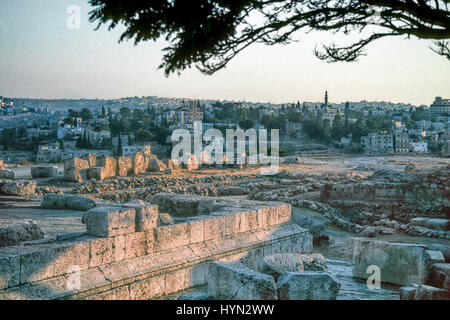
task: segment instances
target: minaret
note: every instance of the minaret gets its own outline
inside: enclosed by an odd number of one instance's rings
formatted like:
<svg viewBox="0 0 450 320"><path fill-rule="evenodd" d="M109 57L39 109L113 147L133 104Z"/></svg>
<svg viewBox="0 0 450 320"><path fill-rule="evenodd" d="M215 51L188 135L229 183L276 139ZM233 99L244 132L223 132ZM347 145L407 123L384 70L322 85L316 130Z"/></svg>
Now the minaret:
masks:
<svg viewBox="0 0 450 320"><path fill-rule="evenodd" d="M329 92L325 91L325 108L327 111L328 107L328 93Z"/></svg>

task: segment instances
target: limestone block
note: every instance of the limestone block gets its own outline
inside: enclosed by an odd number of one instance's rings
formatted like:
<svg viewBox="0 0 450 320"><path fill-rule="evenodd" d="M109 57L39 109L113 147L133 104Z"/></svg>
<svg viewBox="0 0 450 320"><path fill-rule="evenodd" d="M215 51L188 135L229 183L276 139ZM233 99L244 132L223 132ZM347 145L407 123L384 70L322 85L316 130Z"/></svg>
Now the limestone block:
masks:
<svg viewBox="0 0 450 320"><path fill-rule="evenodd" d="M190 237L189 244L203 242L204 240L205 225L205 221L203 220L199 220L195 221L192 221L188 223L189 233L190 233Z"/></svg>
<svg viewBox="0 0 450 320"><path fill-rule="evenodd" d="M101 237L111 237L124 234L129 234L135 232L136 218L136 212L134 208L111 207L98 207L88 211L88 212L83 215L82 221L86 226L87 230L90 235Z"/></svg>
<svg viewBox="0 0 450 320"><path fill-rule="evenodd" d="M43 178L54 177L58 177L58 167L56 166L32 166L31 169L31 176L34 178Z"/></svg>
<svg viewBox="0 0 450 320"><path fill-rule="evenodd" d="M145 167L145 159L143 155L143 154L138 152L138 153L135 154L133 160L133 174L137 175L145 172L147 167Z"/></svg>
<svg viewBox="0 0 450 320"><path fill-rule="evenodd" d="M156 204L158 204L161 211L168 211L174 216L179 216L183 217L192 216L196 216L198 207L199 201L202 198L197 196L192 196L182 195L170 193L159 193L154 196L154 200Z"/></svg>
<svg viewBox="0 0 450 320"><path fill-rule="evenodd" d="M175 224L175 222L173 218L172 218L170 214L166 213L159 213L158 220L158 225L163 226L167 225L171 225Z"/></svg>
<svg viewBox="0 0 450 320"><path fill-rule="evenodd" d="M414 296L414 300L450 300L450 292L446 290L426 285L420 284L417 288Z"/></svg>
<svg viewBox="0 0 450 320"><path fill-rule="evenodd" d="M335 277L328 273L323 272L306 271L308 272L287 272L280 276L277 285L278 295L280 300L336 300L340 289L340 284Z"/></svg>
<svg viewBox="0 0 450 320"><path fill-rule="evenodd" d="M276 300L277 296L275 282L273 277L256 272L246 267L242 263L234 262L229 263L228 262L211 262L208 274L208 293L217 299L232 300Z"/></svg>
<svg viewBox="0 0 450 320"><path fill-rule="evenodd" d="M80 270L85 270L89 268L90 258L90 242L86 241L81 242L75 242L59 245L54 249L54 258L52 262L53 268L53 275L56 276L63 275L69 272L72 267L76 267Z"/></svg>
<svg viewBox="0 0 450 320"><path fill-rule="evenodd" d="M96 166L96 162L97 156L95 153L90 153L86 154L81 157L82 159L87 161L89 165L89 167L94 167Z"/></svg>
<svg viewBox="0 0 450 320"><path fill-rule="evenodd" d="M248 231L253 231L259 229L259 227L257 215L257 211L253 210L251 211L246 211L245 214L245 230Z"/></svg>
<svg viewBox="0 0 450 320"><path fill-rule="evenodd" d="M132 159L129 157L118 157L117 160L117 171L116 175L119 176L127 176L131 174L132 173L133 163Z"/></svg>
<svg viewBox="0 0 450 320"><path fill-rule="evenodd" d="M206 241L221 238L225 236L225 232L226 218L225 216L221 216L219 217L207 219L204 220L204 240Z"/></svg>
<svg viewBox="0 0 450 320"><path fill-rule="evenodd" d="M178 224L158 227L154 229L155 233L154 252L163 251L178 247L181 247L189 244L190 239L190 235L187 222L182 224Z"/></svg>
<svg viewBox="0 0 450 320"><path fill-rule="evenodd" d="M113 249L114 261L117 262L125 260L126 256L126 239L127 239L126 235L121 235L113 238Z"/></svg>
<svg viewBox="0 0 450 320"><path fill-rule="evenodd" d="M279 253L281 254L276 254L265 256L262 260L261 272L272 276L277 280L280 275L286 272L295 272L316 271L327 272L328 270L325 260L324 256L320 254L305 254L283 253Z"/></svg>
<svg viewBox="0 0 450 320"><path fill-rule="evenodd" d="M272 207L268 207L270 208L267 208L259 210L263 216L265 216L266 223L264 223L268 226L273 226L278 224L278 212Z"/></svg>
<svg viewBox="0 0 450 320"><path fill-rule="evenodd" d="M444 257L445 261L446 262L450 262L450 246L447 246L439 244L433 244L429 246L430 251L431 250L434 250L441 251Z"/></svg>
<svg viewBox="0 0 450 320"><path fill-rule="evenodd" d="M158 220L158 206L156 205L147 203L141 200L133 200L124 204L123 207L131 208L135 209L136 213L136 232L139 232L156 228Z"/></svg>
<svg viewBox="0 0 450 320"><path fill-rule="evenodd" d="M104 167L92 167L88 169L87 177L90 179L94 179L98 181L102 181L107 178L109 177L108 174L108 169Z"/></svg>
<svg viewBox="0 0 450 320"><path fill-rule="evenodd" d="M7 195L16 196L27 197L35 195L36 189L36 182L34 181L22 180L16 180L18 181L13 181L4 183L1 187L0 192Z"/></svg>
<svg viewBox="0 0 450 320"><path fill-rule="evenodd" d="M426 271L424 267L424 248L419 245L396 243L391 243L380 241L373 241L365 239L355 239L354 246L353 260L355 265L353 271L353 277L366 279L371 275L367 272L367 268L372 265L380 266L381 274L381 281L401 285L409 285L415 283L423 283L426 277Z"/></svg>
<svg viewBox="0 0 450 320"><path fill-rule="evenodd" d="M25 222L18 222L10 224L0 226L0 247L3 247L15 245L21 242L27 241L38 240L44 238L44 233L36 222L32 221Z"/></svg>
<svg viewBox="0 0 450 320"><path fill-rule="evenodd" d="M130 300L129 286L121 286L123 287L116 288L103 293L98 294L85 298L85 300Z"/></svg>
<svg viewBox="0 0 450 320"><path fill-rule="evenodd" d="M65 169L64 174L64 178L67 180L76 182L81 183L87 179L87 175L89 171L89 169L79 170L81 169L73 168L68 168L70 169Z"/></svg>
<svg viewBox="0 0 450 320"><path fill-rule="evenodd" d="M313 236L314 240L323 239L328 237L326 234L327 229L324 222L313 219L305 215L302 215L297 213L293 213L292 216L292 221L297 224L301 227L308 229L309 231Z"/></svg>
<svg viewBox="0 0 450 320"><path fill-rule="evenodd" d="M96 162L97 167L103 167L105 168L104 175L105 173L105 178L113 177L116 175L117 161L113 157L105 156L101 157L99 157Z"/></svg>
<svg viewBox="0 0 450 320"><path fill-rule="evenodd" d="M441 288L450 291L450 263L437 263L432 266L429 276L429 284L435 287Z"/></svg>
<svg viewBox="0 0 450 320"><path fill-rule="evenodd" d="M291 219L291 210L292 212L291 205L289 204L283 204L275 207L278 212L277 219L278 217L278 224L286 223L290 221Z"/></svg>
<svg viewBox="0 0 450 320"><path fill-rule="evenodd" d="M400 300L414 300L414 298L418 285L412 285L410 286L404 286L399 289Z"/></svg>
<svg viewBox="0 0 450 320"><path fill-rule="evenodd" d="M71 195L49 194L45 194L41 203L41 207L49 209L68 209L82 211L86 211L95 207L96 206L95 201L89 198L83 196L77 195Z"/></svg>
<svg viewBox="0 0 450 320"><path fill-rule="evenodd" d="M91 241L90 252L90 268L100 266L114 262L115 255L114 250L114 238L106 238L104 239L100 239Z"/></svg>
<svg viewBox="0 0 450 320"><path fill-rule="evenodd" d="M441 263L445 263L445 260L443 255L441 251L425 250L424 255L424 283L426 284L430 284L429 282L432 276L433 266L436 264Z"/></svg>
<svg viewBox="0 0 450 320"><path fill-rule="evenodd" d="M31 250L21 255L20 280L21 284L38 281L50 278L54 276L54 266L53 262L55 255L55 248L50 246L40 246L40 247L31 249Z"/></svg>
<svg viewBox="0 0 450 320"><path fill-rule="evenodd" d="M69 159L64 162L64 167L65 171L69 169L78 169L76 170L88 169L89 167L89 162L86 160L81 159L76 157Z"/></svg>
<svg viewBox="0 0 450 320"><path fill-rule="evenodd" d="M7 179L14 180L16 175L14 170L3 169L1 170L0 171L0 178L3 179Z"/></svg>
<svg viewBox="0 0 450 320"><path fill-rule="evenodd" d="M165 294L169 294L177 292L182 290L186 288L185 286L186 284L186 270L183 268L178 270L166 273L166 281Z"/></svg>
<svg viewBox="0 0 450 320"><path fill-rule="evenodd" d="M445 219L429 218L424 218L418 217L420 218L414 218L410 220L410 225L414 226L418 226L430 229L446 231L450 230L450 220Z"/></svg>
<svg viewBox="0 0 450 320"><path fill-rule="evenodd" d="M146 255L148 252L148 242L147 233L143 232L137 232L131 234L125 235L125 259L130 259ZM151 247L152 243L150 240L149 244Z"/></svg>
<svg viewBox="0 0 450 320"><path fill-rule="evenodd" d="M242 221L245 221L245 214L241 214L237 213L239 214L229 214L225 216L224 215L224 220L225 236L228 236L236 234L242 231L239 229L243 230L244 226L243 222L242 224L240 224L242 218Z"/></svg>

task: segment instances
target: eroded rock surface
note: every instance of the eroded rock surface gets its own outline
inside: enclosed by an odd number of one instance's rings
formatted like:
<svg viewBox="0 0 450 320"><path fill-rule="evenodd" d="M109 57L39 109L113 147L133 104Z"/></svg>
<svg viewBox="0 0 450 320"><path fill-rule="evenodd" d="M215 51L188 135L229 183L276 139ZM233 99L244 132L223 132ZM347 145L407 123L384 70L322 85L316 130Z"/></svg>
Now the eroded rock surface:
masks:
<svg viewBox="0 0 450 320"><path fill-rule="evenodd" d="M302 273L296 272L287 272L280 276L277 283L278 296L280 300L336 300L340 287L340 285L336 278L328 273L322 272L307 271Z"/></svg>
<svg viewBox="0 0 450 320"><path fill-rule="evenodd" d="M277 280L283 273L288 272L294 272L317 271L327 272L327 266L325 262L325 258L320 254L298 254L282 253L280 254L276 254L265 256L262 263L261 272L273 276Z"/></svg>
<svg viewBox="0 0 450 320"><path fill-rule="evenodd" d="M38 240L44 238L44 234L36 222L32 221L21 223L17 223L5 225L0 225L0 247L11 246L26 241Z"/></svg>

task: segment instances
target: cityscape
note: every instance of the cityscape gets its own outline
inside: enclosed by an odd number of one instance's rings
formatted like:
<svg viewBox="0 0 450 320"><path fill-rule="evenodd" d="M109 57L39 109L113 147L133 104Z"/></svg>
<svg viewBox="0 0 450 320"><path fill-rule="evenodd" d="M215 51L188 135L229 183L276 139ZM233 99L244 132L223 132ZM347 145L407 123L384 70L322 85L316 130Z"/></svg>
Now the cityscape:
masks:
<svg viewBox="0 0 450 320"><path fill-rule="evenodd" d="M438 97L428 106L417 106L384 102L330 103L326 91L324 101L315 103L309 102L280 104L198 100L176 98L138 97L113 100L43 100L0 98L1 150L0 159L9 163L31 162L38 164L60 163L73 157L81 157L89 153L129 156L148 147L161 151L161 156L166 157L170 156L171 132L179 128L193 129L194 121L202 121L203 129L216 128L223 131L228 128L247 130L251 128L280 129L284 139L294 139L299 143L312 140L335 152L351 154L385 155L394 154L427 154L446 157L450 154L450 100ZM117 149L120 135L121 150Z"/></svg>

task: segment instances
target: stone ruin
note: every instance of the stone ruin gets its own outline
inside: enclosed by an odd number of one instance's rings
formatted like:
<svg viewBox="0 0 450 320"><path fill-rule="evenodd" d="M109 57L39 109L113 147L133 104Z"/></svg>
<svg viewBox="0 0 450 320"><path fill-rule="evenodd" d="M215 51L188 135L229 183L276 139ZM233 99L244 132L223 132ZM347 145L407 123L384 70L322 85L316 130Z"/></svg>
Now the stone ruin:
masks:
<svg viewBox="0 0 450 320"><path fill-rule="evenodd" d="M353 277L366 279L373 274L367 270L369 266L378 266L380 271L380 278L381 282L394 284L402 286L400 289L400 300L450 300L450 262L448 252L448 247L439 247L415 244L391 243L387 242L358 238L355 240ZM447 257L443 255L447 249Z"/></svg>
<svg viewBox="0 0 450 320"><path fill-rule="evenodd" d="M279 253L309 254L313 249L311 234L291 221L291 205L276 202L264 203L255 201L169 194L157 194L154 205L137 200L122 204L101 204L88 210L83 217L83 222L86 226L86 233L55 239L42 239L0 248L0 299L149 299L164 296L190 288L201 286L212 286L210 272L231 273L226 263L239 263L251 279L266 278L272 285L273 276L251 276L252 272L263 275L264 257ZM47 203L64 207L69 203L76 203L77 199L54 196L46 198ZM161 210L170 212L174 224L162 225L159 218ZM324 287L336 288L336 283L323 279ZM290 286L285 283L282 297L290 296ZM215 287L220 297L223 284L216 283ZM306 259L301 268L307 268L313 261ZM78 274L79 278L78 286L70 283ZM284 277L301 277L294 272ZM247 298L259 297L248 291ZM211 271L222 263L224 267ZM310 277L320 277L313 273Z"/></svg>
<svg viewBox="0 0 450 320"><path fill-rule="evenodd" d="M98 181L113 177L124 177L132 175L138 175L147 171L162 172L167 172L168 169L172 170L176 170L179 168L170 161L166 164L157 159L155 155L144 155L141 153L137 153L132 157L125 157L121 156L117 157L104 156L98 157L94 154L88 154L81 158L74 157L64 162L64 179L81 183L93 178Z"/></svg>

